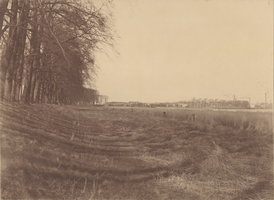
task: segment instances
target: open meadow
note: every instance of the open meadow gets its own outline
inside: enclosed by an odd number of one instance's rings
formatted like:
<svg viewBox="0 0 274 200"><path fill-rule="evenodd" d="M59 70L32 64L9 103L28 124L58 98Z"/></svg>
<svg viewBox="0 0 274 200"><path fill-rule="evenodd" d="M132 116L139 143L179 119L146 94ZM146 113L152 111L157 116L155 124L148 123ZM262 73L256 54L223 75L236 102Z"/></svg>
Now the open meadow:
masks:
<svg viewBox="0 0 274 200"><path fill-rule="evenodd" d="M272 113L258 113L214 111L173 110L157 109L80 106L61 106L49 104L35 104L29 105L18 103L0 103L1 159L1 199L8 199L114 199L125 199L129 200L148 199L220 200L261 199L268 200L273 199L273 125ZM192 120L195 113L195 121Z"/></svg>

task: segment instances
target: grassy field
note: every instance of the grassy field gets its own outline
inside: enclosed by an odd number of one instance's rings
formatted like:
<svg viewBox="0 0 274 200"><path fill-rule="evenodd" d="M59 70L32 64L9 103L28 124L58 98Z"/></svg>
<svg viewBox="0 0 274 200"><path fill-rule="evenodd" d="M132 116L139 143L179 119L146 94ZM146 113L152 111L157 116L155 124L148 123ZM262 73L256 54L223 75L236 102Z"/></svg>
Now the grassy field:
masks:
<svg viewBox="0 0 274 200"><path fill-rule="evenodd" d="M133 112L143 112L149 115L162 116L169 118L173 118L178 120L189 121L189 122L193 121L193 113L195 116L196 128L204 131L208 131L215 130L216 126L220 126L227 127L235 129L265 131L269 132L273 131L273 125L272 110L268 109L265 110L263 109L255 111L252 109L219 109L197 108L160 108L151 108L133 107L135 108L127 107L106 107L103 109L122 110L130 110Z"/></svg>
<svg viewBox="0 0 274 200"><path fill-rule="evenodd" d="M272 115L268 113L239 113L188 111L180 112L175 109L171 112L158 109L132 109L70 106L63 106L40 104L27 105L15 103L13 104L1 103L0 117L1 133L1 199L137 199L197 199L201 200L208 199L236 199L273 199L273 142ZM196 121L192 122L192 114L196 114Z"/></svg>

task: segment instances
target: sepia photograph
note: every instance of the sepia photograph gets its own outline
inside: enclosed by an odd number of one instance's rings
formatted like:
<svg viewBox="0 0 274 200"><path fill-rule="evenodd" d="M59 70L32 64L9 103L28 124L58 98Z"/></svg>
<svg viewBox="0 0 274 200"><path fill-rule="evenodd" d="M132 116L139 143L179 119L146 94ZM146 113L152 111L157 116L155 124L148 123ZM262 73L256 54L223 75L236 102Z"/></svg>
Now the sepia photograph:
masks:
<svg viewBox="0 0 274 200"><path fill-rule="evenodd" d="M0 129L1 182L0 200L34 199L49 200L258 200L274 200L273 123L273 0L0 0Z"/></svg>

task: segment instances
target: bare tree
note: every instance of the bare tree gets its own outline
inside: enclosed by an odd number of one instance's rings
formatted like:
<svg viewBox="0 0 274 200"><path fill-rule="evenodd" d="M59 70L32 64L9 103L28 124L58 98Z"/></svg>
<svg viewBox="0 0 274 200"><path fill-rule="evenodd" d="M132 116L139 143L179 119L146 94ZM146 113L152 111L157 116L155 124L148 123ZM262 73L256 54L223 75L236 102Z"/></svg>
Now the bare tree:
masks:
<svg viewBox="0 0 274 200"><path fill-rule="evenodd" d="M14 101L22 100L26 103L35 102L40 103L44 102L53 103L62 99L68 102L77 101L86 91L84 87L91 80L93 75L96 73L94 51L100 50L99 44L104 44L113 46L113 35L110 23L110 18L102 8L108 5L109 1L105 1L103 5L98 8L91 2L84 4L79 1L74 1L58 0L54 1L48 0L13 0L8 7L8 1L1 1L0 8L1 12L0 17L0 23L2 23L1 35L4 40L0 41L5 45L1 45L1 62L0 71L1 87L0 94L1 100Z"/></svg>

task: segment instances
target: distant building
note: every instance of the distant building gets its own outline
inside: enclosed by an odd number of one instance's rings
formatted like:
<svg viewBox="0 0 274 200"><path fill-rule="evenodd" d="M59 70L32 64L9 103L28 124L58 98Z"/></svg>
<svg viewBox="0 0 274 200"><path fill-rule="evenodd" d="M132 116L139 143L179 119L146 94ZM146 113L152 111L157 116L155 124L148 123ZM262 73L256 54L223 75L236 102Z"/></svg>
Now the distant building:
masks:
<svg viewBox="0 0 274 200"><path fill-rule="evenodd" d="M108 96L104 95L98 95L98 97L95 103L95 105L105 105L106 104L108 100Z"/></svg>

